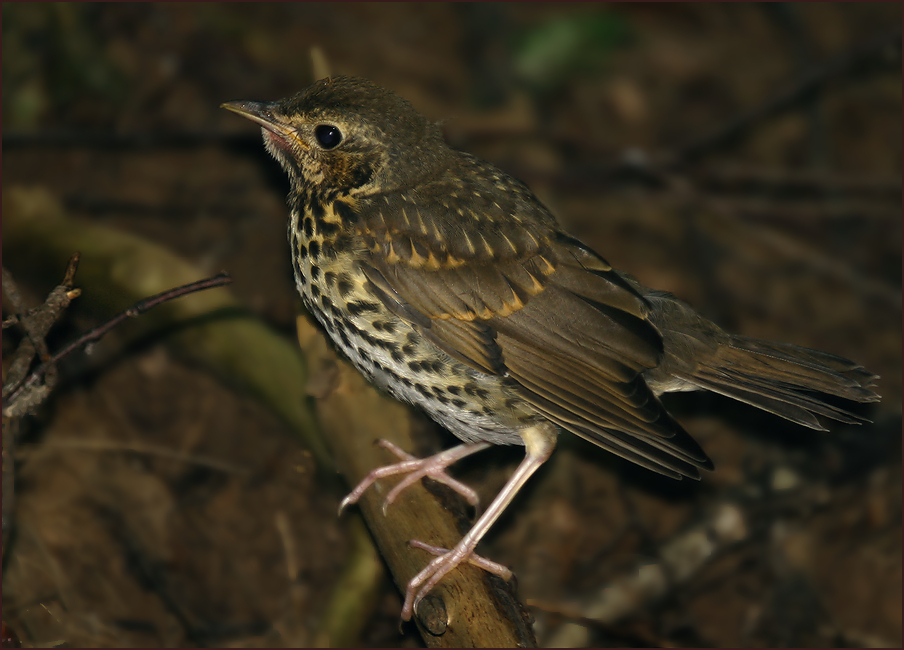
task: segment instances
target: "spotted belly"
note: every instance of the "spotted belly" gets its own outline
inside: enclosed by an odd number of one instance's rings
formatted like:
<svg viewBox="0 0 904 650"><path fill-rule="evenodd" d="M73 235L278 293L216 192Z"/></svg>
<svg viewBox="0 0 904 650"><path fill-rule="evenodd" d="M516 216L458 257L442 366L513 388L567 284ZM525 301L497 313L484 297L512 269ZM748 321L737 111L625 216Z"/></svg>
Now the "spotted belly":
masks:
<svg viewBox="0 0 904 650"><path fill-rule="evenodd" d="M308 237L303 228L290 224L289 233L297 288L306 307L322 325L335 344L367 379L397 399L419 406L459 438L469 442L488 440L496 444L523 444L518 431L537 419L526 403L517 394L517 388L502 377L481 373L452 358L424 337L411 325L388 310L370 290L365 275L358 270L350 253L336 253L314 231Z"/></svg>

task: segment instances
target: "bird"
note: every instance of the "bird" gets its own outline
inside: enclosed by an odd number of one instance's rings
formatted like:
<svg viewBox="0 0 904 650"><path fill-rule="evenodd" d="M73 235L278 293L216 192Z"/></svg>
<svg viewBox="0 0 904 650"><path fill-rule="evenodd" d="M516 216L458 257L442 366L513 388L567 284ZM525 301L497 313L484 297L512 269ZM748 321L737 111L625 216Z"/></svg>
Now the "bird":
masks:
<svg viewBox="0 0 904 650"><path fill-rule="evenodd" d="M383 440L381 444L401 460L369 473L343 501L339 511L356 501L377 479L405 475L384 500L384 513L402 489L427 476L442 481L476 505L476 493L445 473L450 464L493 445L523 445L526 455L506 483L454 549L435 548L414 540L410 544L436 555L407 585L401 618L408 621L420 601L448 573L467 561L508 579L510 570L475 554L476 546L521 488L553 452L559 433L572 433L641 466L676 479L697 479L714 465L703 449L665 409L659 397L665 392L707 390L734 398L806 427L826 430L817 416L855 425L869 420L838 406L828 396L864 403L880 401L873 384L878 377L849 359L796 345L729 334L670 293L645 287L567 231L527 186L489 163L446 144L440 125L424 117L406 100L367 79L339 76L320 79L289 98L271 102L231 101L221 106L260 125L265 147L290 178L288 234L296 287L307 310L319 321L336 346L368 380L399 400L416 405L461 440L461 444L422 460Z"/></svg>

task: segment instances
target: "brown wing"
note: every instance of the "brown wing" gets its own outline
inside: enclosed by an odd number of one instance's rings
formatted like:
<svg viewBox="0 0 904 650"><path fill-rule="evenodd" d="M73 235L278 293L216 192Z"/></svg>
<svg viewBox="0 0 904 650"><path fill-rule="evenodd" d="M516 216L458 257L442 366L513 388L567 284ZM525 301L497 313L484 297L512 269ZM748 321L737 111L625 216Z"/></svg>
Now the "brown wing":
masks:
<svg viewBox="0 0 904 650"><path fill-rule="evenodd" d="M454 181L440 196L446 199L388 201L376 223L362 223L361 230L371 245L371 262L361 265L380 299L390 310L409 321L446 353L478 371L512 378L519 386L521 395L538 411L558 425L636 463L674 477L699 477L697 467L712 467L697 443L670 417L642 379L641 373L660 364L663 340L647 319L648 303L597 254L556 229L553 219L525 188L506 194L507 205L477 201L489 213L480 216L457 208L453 195L466 191ZM519 223L497 217L497 210L520 209L519 215L534 213L538 218ZM457 239L444 240L448 233L457 233ZM494 169L481 175L492 180Z"/></svg>

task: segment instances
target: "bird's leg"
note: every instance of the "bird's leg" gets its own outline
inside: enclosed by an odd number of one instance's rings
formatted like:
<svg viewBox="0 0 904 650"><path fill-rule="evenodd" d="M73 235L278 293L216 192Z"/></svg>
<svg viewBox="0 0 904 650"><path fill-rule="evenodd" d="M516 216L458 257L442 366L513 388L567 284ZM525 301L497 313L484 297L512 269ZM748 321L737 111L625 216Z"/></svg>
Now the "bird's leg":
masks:
<svg viewBox="0 0 904 650"><path fill-rule="evenodd" d="M475 555L474 550L482 538L534 472L548 459L554 449L556 440L556 430L551 424L545 423L529 427L520 432L525 442L526 456L519 466L487 509L457 545L449 551L432 548L425 548L431 552L441 551L441 555L433 560L408 583L405 600L401 615L402 620L410 620L414 609L423 597L447 574L464 562L470 562L503 576L511 574L507 569Z"/></svg>
<svg viewBox="0 0 904 650"><path fill-rule="evenodd" d="M349 505L356 503L370 485L378 479L399 474L409 474L393 488L384 499L382 510L385 516L388 507L395 499L401 491L424 477L429 477L446 485L464 497L471 505L476 507L480 501L475 491L445 473L447 467L460 459L489 447L489 443L483 442L459 445L437 454L421 459L415 458L387 440L380 439L377 443L400 458L401 462L374 469L344 498L339 507L339 512Z"/></svg>
<svg viewBox="0 0 904 650"><path fill-rule="evenodd" d="M468 563L498 576L507 581L512 578L512 571L505 566L487 559L472 552L466 559ZM429 545L418 540L409 540L408 544L412 547L424 550L436 556L440 556L450 552L446 548Z"/></svg>

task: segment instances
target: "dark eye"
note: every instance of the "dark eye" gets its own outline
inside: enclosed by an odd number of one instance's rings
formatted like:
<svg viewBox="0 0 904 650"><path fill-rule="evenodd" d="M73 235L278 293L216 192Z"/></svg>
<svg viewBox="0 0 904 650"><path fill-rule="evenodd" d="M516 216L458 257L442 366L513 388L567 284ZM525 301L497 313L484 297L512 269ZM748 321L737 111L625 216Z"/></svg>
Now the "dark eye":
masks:
<svg viewBox="0 0 904 650"><path fill-rule="evenodd" d="M339 145L343 138L341 131L337 127L326 124L322 124L315 127L314 134L317 141L323 149L331 149Z"/></svg>

